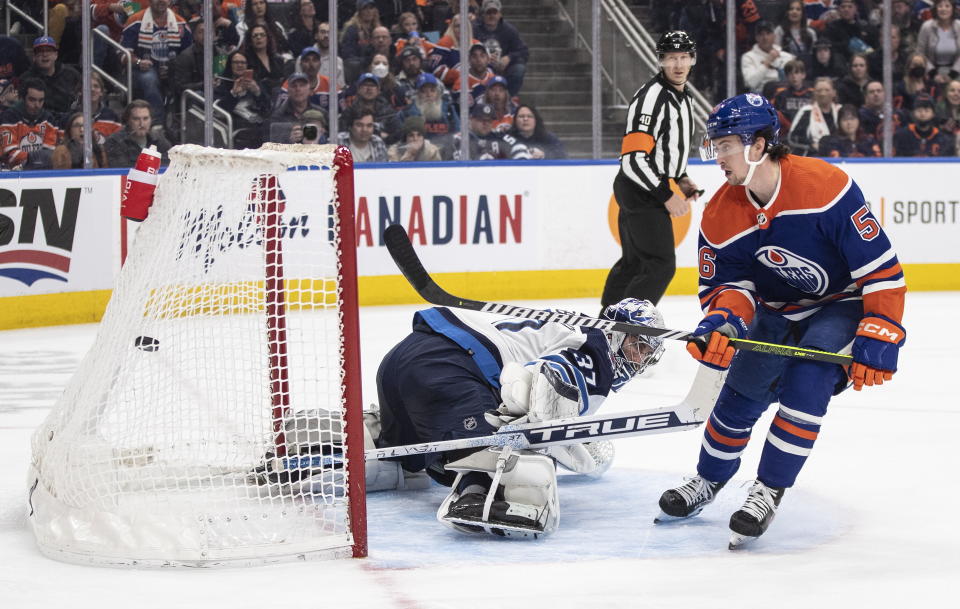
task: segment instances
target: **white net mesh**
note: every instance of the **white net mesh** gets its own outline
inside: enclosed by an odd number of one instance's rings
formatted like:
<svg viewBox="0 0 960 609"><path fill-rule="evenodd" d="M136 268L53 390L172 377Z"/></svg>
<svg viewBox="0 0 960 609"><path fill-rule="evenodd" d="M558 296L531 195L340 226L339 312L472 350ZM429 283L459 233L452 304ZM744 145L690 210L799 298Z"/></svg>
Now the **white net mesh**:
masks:
<svg viewBox="0 0 960 609"><path fill-rule="evenodd" d="M40 546L46 553L69 560L150 565L262 562L316 554L347 553L352 542L343 459L343 341L339 292L338 227L332 147L228 152L183 145L171 152L172 164L161 179L149 218L141 225L92 348L51 414L34 436L31 475L31 520ZM296 483L279 484L262 470L270 457L310 453L332 457L303 474Z"/></svg>

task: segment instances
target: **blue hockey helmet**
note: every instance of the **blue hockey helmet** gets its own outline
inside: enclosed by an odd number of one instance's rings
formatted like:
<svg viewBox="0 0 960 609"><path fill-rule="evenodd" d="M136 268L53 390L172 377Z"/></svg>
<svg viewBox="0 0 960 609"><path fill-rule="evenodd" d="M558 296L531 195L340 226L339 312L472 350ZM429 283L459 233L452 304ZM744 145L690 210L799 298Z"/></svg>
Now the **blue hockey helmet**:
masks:
<svg viewBox="0 0 960 609"><path fill-rule="evenodd" d="M614 355L614 377L613 390L618 390L634 376L641 373L648 367L656 364L664 353L663 338L635 335L627 335L621 332L610 332L608 336ZM609 320L658 328L665 328L663 317L659 311L650 301L631 298L627 298L615 304L607 306L602 315Z"/></svg>
<svg viewBox="0 0 960 609"><path fill-rule="evenodd" d="M715 107L706 121L706 134L701 151L702 160L711 160L717 157L712 143L715 139L731 135L739 135L745 147L752 144L756 133L770 127L773 133L767 144L767 149L779 143L780 124L777 112L767 99L757 93L746 93L726 99Z"/></svg>

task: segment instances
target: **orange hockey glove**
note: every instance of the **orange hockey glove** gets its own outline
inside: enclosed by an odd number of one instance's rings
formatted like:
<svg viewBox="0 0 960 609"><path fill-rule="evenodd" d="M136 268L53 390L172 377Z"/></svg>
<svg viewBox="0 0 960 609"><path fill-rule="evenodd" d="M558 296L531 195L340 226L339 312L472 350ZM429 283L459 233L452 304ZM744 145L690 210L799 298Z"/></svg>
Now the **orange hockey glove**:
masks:
<svg viewBox="0 0 960 609"><path fill-rule="evenodd" d="M898 350L905 342L905 329L898 323L883 315L873 315L868 313L859 324L852 348L853 361L848 372L853 384L854 390L860 391L864 385L869 386L878 385L890 380L897 369Z"/></svg>
<svg viewBox="0 0 960 609"><path fill-rule="evenodd" d="M711 311L700 323L692 335L692 339L687 341L687 350L696 359L706 366L721 370L726 369L730 364L736 349L729 342L729 338L743 338L747 333L747 328L742 319L727 308L719 308Z"/></svg>

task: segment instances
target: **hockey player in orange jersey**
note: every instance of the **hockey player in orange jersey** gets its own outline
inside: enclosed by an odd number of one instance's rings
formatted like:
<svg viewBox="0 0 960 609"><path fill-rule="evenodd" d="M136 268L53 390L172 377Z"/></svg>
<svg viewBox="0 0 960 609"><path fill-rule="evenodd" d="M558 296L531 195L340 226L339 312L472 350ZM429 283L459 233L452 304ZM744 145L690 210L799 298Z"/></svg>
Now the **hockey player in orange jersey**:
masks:
<svg viewBox="0 0 960 609"><path fill-rule="evenodd" d="M871 213L857 184L842 170L820 159L793 156L780 141L778 117L770 102L756 94L744 94L722 101L709 116L702 156L715 160L727 180L705 208L699 240L699 298L705 315L686 348L703 365L730 371L705 428L695 477L661 496L659 522L697 515L736 472L755 423L772 402L780 405L766 436L756 478L743 506L730 517L731 549L766 532L786 489L793 485L816 440L832 397L852 384L855 390L889 381L897 369L897 354L907 335L901 324L906 289L901 266L880 224ZM734 350L728 338L743 338L853 354L850 366Z"/></svg>

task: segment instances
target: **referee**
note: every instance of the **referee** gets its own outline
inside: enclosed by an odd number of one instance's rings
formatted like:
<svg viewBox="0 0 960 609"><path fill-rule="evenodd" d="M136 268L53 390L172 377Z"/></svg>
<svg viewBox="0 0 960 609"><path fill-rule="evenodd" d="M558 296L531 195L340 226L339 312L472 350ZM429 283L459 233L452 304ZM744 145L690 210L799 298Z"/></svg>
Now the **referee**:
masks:
<svg viewBox="0 0 960 609"><path fill-rule="evenodd" d="M627 124L621 147L620 170L614 181L613 189L619 208L618 223L622 255L609 272L600 303L605 307L628 297L659 302L675 272L676 260L671 217L684 216L699 193L698 188L686 174L687 161L694 129L691 102L686 83L696 59L696 44L685 31L673 31L663 34L657 45L661 71L636 92L628 111ZM682 196L671 189L671 181L675 183Z"/></svg>

